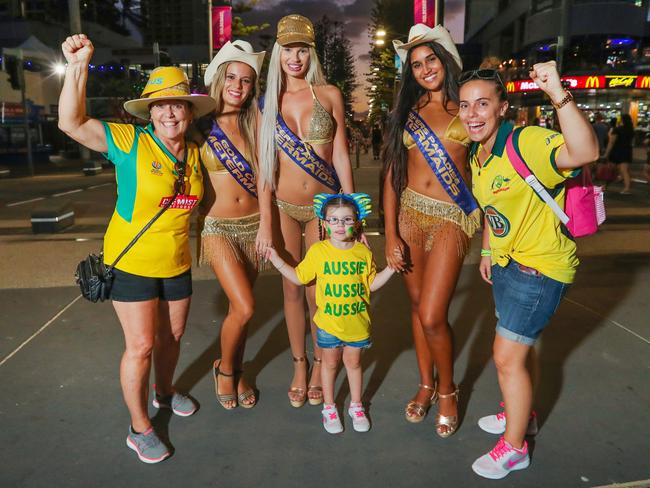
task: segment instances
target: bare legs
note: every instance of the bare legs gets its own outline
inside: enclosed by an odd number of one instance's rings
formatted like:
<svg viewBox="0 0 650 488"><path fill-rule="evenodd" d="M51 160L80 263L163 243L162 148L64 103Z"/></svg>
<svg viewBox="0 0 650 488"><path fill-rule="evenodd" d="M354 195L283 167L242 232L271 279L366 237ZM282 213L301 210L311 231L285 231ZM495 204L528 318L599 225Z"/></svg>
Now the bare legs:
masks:
<svg viewBox="0 0 650 488"><path fill-rule="evenodd" d="M361 348L357 348L346 346L342 348L333 348L321 349L323 362L322 371L323 395L325 404L334 404L334 387L336 375L341 358L345 367L350 389L351 403L360 403L362 395L362 382L361 353Z"/></svg>
<svg viewBox="0 0 650 488"><path fill-rule="evenodd" d="M306 325L303 298L306 294L310 317L313 318L316 311L315 298L315 291L313 286L307 287L306 292L303 287L294 284L283 278L284 309L292 357L297 358L305 357L305 333ZM282 257L294 266L302 259L302 231L300 223L280 211L280 229L283 242L279 249L283 248ZM308 369L306 361L294 362L294 375L290 387L307 390L307 377ZM318 231L317 220L313 219L305 225L305 247L308 248L318 240ZM309 385L320 385L321 381L319 363L315 363ZM310 320L312 338L314 346L314 357L321 359L321 352L316 343L316 327ZM290 400L300 401L302 395L294 391L289 393ZM320 394L319 392L310 392L310 397L314 398Z"/></svg>
<svg viewBox="0 0 650 488"><path fill-rule="evenodd" d="M124 398L131 417L131 423L135 432L143 432L151 426L147 408L148 394L148 382L153 356L157 389L163 395L172 393L173 376L178 359L181 338L184 331L191 298L175 301L161 301L156 299L139 302L123 302L113 301L113 305L124 332L126 348L120 364L120 379Z"/></svg>
<svg viewBox="0 0 650 488"><path fill-rule="evenodd" d="M622 192L630 192L631 186L631 177L629 167L629 163L626 162L618 164L618 168L622 178L624 186Z"/></svg>
<svg viewBox="0 0 650 488"><path fill-rule="evenodd" d="M523 447L524 438L527 428L532 407L532 399L533 391L531 377L526 367L530 346L506 339L497 334L493 346L494 359L497 370L499 383L505 406L507 422L504 437L513 447L519 448Z"/></svg>
<svg viewBox="0 0 650 488"><path fill-rule="evenodd" d="M453 379L453 343L451 331L448 321L448 310L460 272L464 255L458 251L458 238L464 239L461 247L466 248L467 238L455 225L450 223L443 226L434 240L432 250L427 252L414 246L409 247L413 270L405 275L405 281L411 302L411 310L415 347L422 384L433 386L433 368L435 364L438 375L438 392L442 395L448 395L456 391ZM439 413L444 416L457 416L457 400L453 395L440 399ZM421 388L413 401L426 405L431 397L431 391ZM443 424L439 430L444 434L449 432L449 428Z"/></svg>
<svg viewBox="0 0 650 488"><path fill-rule="evenodd" d="M228 394L233 392L235 388L235 374L242 369L244 353L246 343L247 325L253 314L254 306L253 286L257 274L246 269L246 264L232 259L220 259L213 262L213 269L217 278L229 301L228 313L223 322L220 335L222 357L218 368L225 374L219 375L217 380L219 384L218 394ZM241 376L237 385L237 395L251 388ZM243 402L247 405L253 405L256 401L255 397L251 396ZM226 408L234 408L237 402L233 400L224 402Z"/></svg>

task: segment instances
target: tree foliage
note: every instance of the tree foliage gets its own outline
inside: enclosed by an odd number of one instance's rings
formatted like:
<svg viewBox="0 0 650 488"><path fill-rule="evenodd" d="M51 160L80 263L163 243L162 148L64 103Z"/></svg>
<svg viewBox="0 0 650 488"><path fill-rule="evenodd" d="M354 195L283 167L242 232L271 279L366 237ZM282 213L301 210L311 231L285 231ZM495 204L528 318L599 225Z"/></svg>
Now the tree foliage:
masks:
<svg viewBox="0 0 650 488"><path fill-rule="evenodd" d="M324 70L328 82L335 85L341 90L344 101L346 120L351 121L353 117L352 104L354 100L353 92L358 85L354 65L354 58L352 54L350 40L346 37L342 23L329 19L326 14L314 25L316 50Z"/></svg>
<svg viewBox="0 0 650 488"><path fill-rule="evenodd" d="M233 38L238 38L247 37L269 27L269 23L264 23L260 25L245 25L240 15L238 15L249 11L253 9L259 0L243 0L232 4L233 17L232 22L232 32Z"/></svg>

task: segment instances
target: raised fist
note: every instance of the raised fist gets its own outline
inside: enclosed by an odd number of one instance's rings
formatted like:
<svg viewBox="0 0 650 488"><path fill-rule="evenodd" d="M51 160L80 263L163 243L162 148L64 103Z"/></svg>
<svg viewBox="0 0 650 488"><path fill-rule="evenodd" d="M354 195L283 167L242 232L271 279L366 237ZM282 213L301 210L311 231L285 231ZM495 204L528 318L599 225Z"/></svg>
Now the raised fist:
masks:
<svg viewBox="0 0 650 488"><path fill-rule="evenodd" d="M530 72L530 77L539 87L543 91L553 99L558 98L559 101L564 95L564 90L562 86L560 76L557 70L556 61L549 61L542 63L538 63L533 66Z"/></svg>
<svg viewBox="0 0 650 488"><path fill-rule="evenodd" d="M92 43L85 34L76 34L67 38L62 44L62 50L68 64L89 64L91 58L94 51L94 48Z"/></svg>

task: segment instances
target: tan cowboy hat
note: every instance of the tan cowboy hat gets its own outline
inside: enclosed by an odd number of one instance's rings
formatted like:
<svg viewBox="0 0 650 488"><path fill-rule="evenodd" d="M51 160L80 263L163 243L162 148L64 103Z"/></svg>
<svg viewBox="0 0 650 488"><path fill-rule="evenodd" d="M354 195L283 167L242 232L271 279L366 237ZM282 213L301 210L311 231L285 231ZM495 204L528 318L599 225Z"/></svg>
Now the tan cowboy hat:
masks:
<svg viewBox="0 0 650 488"><path fill-rule="evenodd" d="M124 103L124 109L129 113L137 117L144 119L150 119L149 106L154 102L162 100L181 100L189 102L192 106L195 117L200 117L212 111L216 108L216 101L207 95L191 94L189 85L189 81L184 71L176 67L158 67L151 72L149 79L139 99L131 100Z"/></svg>
<svg viewBox="0 0 650 488"><path fill-rule="evenodd" d="M236 40L233 42L226 42L211 61L206 70L204 76L204 82L206 86L210 85L220 65L229 62L241 62L250 66L255 72L258 77L259 75L265 55L265 51L258 52L254 52L251 44L242 40Z"/></svg>
<svg viewBox="0 0 650 488"><path fill-rule="evenodd" d="M398 40L393 40L393 45L403 64L407 61L407 56L408 52L411 48L424 43L431 42L435 42L442 46L452 57L456 62L462 71L462 61L458 52L456 46L447 29L441 25L437 25L434 29L423 24L419 23L411 27L408 36L408 41L404 43Z"/></svg>
<svg viewBox="0 0 650 488"><path fill-rule="evenodd" d="M315 37L313 23L307 18L297 14L291 14L280 19L277 26L277 43L283 46L294 43L303 43L315 48Z"/></svg>

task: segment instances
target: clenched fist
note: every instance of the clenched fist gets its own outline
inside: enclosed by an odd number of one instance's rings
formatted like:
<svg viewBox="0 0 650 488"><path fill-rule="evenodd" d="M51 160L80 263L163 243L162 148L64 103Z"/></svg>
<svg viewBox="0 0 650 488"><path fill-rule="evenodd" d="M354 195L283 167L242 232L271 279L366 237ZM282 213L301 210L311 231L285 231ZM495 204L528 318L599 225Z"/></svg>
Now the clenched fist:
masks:
<svg viewBox="0 0 650 488"><path fill-rule="evenodd" d="M67 38L62 44L62 50L68 64L75 64L80 65L89 63L94 51L94 48L92 43L85 34L75 34Z"/></svg>
<svg viewBox="0 0 650 488"><path fill-rule="evenodd" d="M549 61L547 62L534 64L529 74L531 78L543 92L547 94L555 104L560 102L566 93L562 86L560 76L557 70L556 61Z"/></svg>

